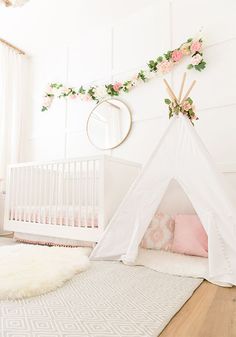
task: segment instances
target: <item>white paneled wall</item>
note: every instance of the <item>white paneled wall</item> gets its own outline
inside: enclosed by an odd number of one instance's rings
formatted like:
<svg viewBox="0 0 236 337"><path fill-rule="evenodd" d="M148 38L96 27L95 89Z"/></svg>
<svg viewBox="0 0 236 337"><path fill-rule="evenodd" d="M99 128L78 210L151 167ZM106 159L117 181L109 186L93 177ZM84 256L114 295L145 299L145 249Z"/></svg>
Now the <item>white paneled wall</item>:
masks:
<svg viewBox="0 0 236 337"><path fill-rule="evenodd" d="M189 5L190 1L186 0L177 0L172 2L171 6L173 31L172 34L172 40L173 46L178 45L183 38L187 38L186 31L191 35L196 31L197 26L202 27L206 42L205 56L207 63L207 69L200 74L195 72L190 75L197 79L197 84L194 89L192 95L197 104L200 120L196 124L196 128L213 157L221 166L224 171L236 171L236 135L235 131L236 119L236 68L234 64L236 48L236 28L235 24L236 0L216 1L211 0L209 1L199 0L193 10L193 15L185 15L184 24L179 24L182 17ZM178 88L180 77L183 71L182 64L173 74L173 81L175 89Z"/></svg>
<svg viewBox="0 0 236 337"><path fill-rule="evenodd" d="M80 102L71 100L67 102L60 100L54 102L51 109L47 112L40 111L42 93L47 82L54 81L62 81L68 85L77 86L95 81L95 83L126 79L149 60L157 55L177 46L189 37L197 33L202 26L206 42L205 56L207 63L207 69L200 74L193 70L188 72L188 81L198 80L192 95L198 108L200 120L196 123L196 127L206 145L216 161L222 165L223 169L230 171L236 170L236 135L235 131L236 119L236 69L235 65L236 43L236 27L234 21L236 9L236 0L219 1L213 0L158 0L156 3L133 15L113 27L89 32L72 45L56 50L46 50L43 54L32 57L33 106L31 122L32 131L26 142L25 151L25 160L47 159L82 156L100 152L89 143L86 134L86 120L95 103ZM129 94L123 94L122 98L130 107L133 118L133 127L130 135L126 142L116 149L105 153L144 163L159 140L168 123L166 107L163 101L166 96L163 84L161 79L155 79L135 89ZM182 63L175 71L167 77L177 90L188 61Z"/></svg>

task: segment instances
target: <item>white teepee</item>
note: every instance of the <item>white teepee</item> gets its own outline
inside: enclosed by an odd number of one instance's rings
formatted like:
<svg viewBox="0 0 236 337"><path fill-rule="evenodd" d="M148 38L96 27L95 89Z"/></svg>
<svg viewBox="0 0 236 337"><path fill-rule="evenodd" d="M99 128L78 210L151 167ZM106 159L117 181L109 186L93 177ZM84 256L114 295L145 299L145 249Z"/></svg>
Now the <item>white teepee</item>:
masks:
<svg viewBox="0 0 236 337"><path fill-rule="evenodd" d="M91 254L91 259L101 259L122 260L130 263L135 262L141 240L171 180L175 179L180 185L190 200L208 235L209 280L236 285L236 212L226 193L222 176L217 170L210 156L200 138L188 118L181 114L172 119L167 130L145 166L126 196L107 228L103 236Z"/></svg>

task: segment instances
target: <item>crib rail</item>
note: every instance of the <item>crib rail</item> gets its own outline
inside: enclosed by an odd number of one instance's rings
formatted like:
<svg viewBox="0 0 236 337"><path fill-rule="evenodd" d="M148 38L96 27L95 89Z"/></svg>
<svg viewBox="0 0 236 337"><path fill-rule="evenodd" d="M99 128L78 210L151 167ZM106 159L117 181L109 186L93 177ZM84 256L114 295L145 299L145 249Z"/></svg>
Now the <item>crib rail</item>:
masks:
<svg viewBox="0 0 236 337"><path fill-rule="evenodd" d="M39 227L42 224L40 232L46 235L53 235L53 231L59 227L66 230L67 234L72 238L80 236L82 240L97 240L98 234L102 232L104 226L103 219L103 160L100 156L99 157L74 159L48 162L44 163L29 163L10 166L8 172L7 193L6 197L5 220L6 228L16 231L16 222L21 229L27 227L28 232L34 232L34 226L37 226L37 233L39 233ZM89 230L90 234L92 229L96 235L85 235ZM77 233L85 233L82 236ZM57 233L57 236L64 236Z"/></svg>

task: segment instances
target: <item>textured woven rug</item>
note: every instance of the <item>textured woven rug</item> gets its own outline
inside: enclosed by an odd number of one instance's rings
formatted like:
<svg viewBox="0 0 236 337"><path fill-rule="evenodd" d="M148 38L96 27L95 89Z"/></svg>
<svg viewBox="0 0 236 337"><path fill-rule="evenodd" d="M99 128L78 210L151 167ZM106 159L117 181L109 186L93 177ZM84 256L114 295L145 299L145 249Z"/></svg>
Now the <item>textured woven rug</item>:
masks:
<svg viewBox="0 0 236 337"><path fill-rule="evenodd" d="M158 336L173 316L188 299L199 285L202 280L164 274L139 266L127 266L117 262L93 262L90 269L76 276L61 288L53 292L29 299L10 301L0 301L0 337L7 337L84 337L141 337Z"/></svg>

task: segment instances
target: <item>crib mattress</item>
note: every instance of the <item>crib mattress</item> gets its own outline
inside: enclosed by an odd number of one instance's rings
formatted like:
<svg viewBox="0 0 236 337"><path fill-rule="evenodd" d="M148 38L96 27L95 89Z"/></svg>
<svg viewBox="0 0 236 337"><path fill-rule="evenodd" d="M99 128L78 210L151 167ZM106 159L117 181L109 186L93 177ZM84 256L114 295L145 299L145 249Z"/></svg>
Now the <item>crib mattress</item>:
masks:
<svg viewBox="0 0 236 337"><path fill-rule="evenodd" d="M118 262L106 262L98 261L93 262L89 270L76 276L63 287L53 292L35 298L13 301L0 301L1 337L18 336L30 337L35 336L68 337L143 337L158 336L162 330L200 284L203 280L164 274L139 266L127 266Z"/></svg>
<svg viewBox="0 0 236 337"><path fill-rule="evenodd" d="M16 207L10 211L10 217L12 220L39 223L58 225L70 226L79 227L85 227L98 228L98 207L88 207L66 206L47 206L45 207Z"/></svg>

